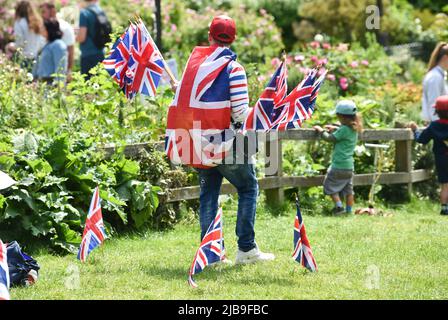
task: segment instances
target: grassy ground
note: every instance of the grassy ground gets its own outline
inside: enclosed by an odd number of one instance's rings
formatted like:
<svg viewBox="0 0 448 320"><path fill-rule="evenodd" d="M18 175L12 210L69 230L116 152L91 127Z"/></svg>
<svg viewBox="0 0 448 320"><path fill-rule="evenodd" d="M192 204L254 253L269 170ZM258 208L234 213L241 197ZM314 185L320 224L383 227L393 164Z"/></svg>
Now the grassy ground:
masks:
<svg viewBox="0 0 448 320"><path fill-rule="evenodd" d="M286 215L274 217L262 208L258 214L256 225L257 242L263 250L276 253L276 261L255 265L207 268L195 278L200 288L192 289L187 284L187 273L199 241L199 228L197 222L178 224L174 230L161 233L149 232L145 234L107 240L103 247L93 252L87 264L80 264L74 255L59 257L42 252L35 255L41 266L40 278L36 285L28 288L15 288L11 290L12 299L448 299L448 218L439 215L438 205L427 202L413 201L410 205L386 210L394 215L387 217L376 217L360 216L338 217L304 214L304 220L319 269L317 273L309 273L291 259L293 222L295 211L291 205ZM229 258L234 260L236 251L234 204L227 206L224 212L224 231Z"/></svg>

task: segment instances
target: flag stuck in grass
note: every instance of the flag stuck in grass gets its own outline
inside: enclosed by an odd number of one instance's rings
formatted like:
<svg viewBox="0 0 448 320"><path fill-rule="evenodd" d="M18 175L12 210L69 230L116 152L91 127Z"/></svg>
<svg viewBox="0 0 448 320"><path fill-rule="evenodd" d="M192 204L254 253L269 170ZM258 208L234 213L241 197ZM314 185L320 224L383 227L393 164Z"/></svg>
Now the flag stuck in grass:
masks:
<svg viewBox="0 0 448 320"><path fill-rule="evenodd" d="M193 275L202 272L205 267L214 263L216 263L225 259L225 253L223 233L222 225L222 208L219 208L218 212L215 218L212 222L207 231L201 243L199 248L196 253L192 264L190 269L188 281L191 286L195 288L198 286L193 279Z"/></svg>
<svg viewBox="0 0 448 320"><path fill-rule="evenodd" d="M100 188L96 187L90 205L89 211L87 216L84 230L81 243L78 254L78 259L84 262L86 261L88 256L92 250L101 245L106 237L102 215L99 193L99 189Z"/></svg>
<svg viewBox="0 0 448 320"><path fill-rule="evenodd" d="M297 212L294 223L294 246L293 259L312 272L317 272L317 266L307 237L305 228L299 205L298 199L296 199Z"/></svg>
<svg viewBox="0 0 448 320"><path fill-rule="evenodd" d="M10 283L9 274L9 270L7 262L7 249L5 244L0 239L0 300L10 300L9 289Z"/></svg>

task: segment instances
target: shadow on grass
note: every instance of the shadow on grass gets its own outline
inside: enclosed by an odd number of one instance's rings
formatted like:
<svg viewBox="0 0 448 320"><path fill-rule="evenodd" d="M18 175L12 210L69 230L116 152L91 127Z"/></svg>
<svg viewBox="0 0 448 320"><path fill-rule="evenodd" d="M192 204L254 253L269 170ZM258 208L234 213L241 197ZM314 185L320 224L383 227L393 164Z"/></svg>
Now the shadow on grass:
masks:
<svg viewBox="0 0 448 320"><path fill-rule="evenodd" d="M225 276L228 281L233 283L242 285L267 284L290 285L294 283L294 278L298 276L306 276L307 272L297 271L291 271L290 276L286 277L273 276L266 267L266 271L261 278L259 273L254 274L249 270L250 266L256 267L253 265L241 265L221 266L215 266L206 267L202 272L194 276L195 280L199 281L204 280L213 280ZM187 281L189 272L189 268L183 268L176 266L171 266L154 265L145 267L144 272L150 276L154 276L164 280L170 281L176 279L182 281Z"/></svg>

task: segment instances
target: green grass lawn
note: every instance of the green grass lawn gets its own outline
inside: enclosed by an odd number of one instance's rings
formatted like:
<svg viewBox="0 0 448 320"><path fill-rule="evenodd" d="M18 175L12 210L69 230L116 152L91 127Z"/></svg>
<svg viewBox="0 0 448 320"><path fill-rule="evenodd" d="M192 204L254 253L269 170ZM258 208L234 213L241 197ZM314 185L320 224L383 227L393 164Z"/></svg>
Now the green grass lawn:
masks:
<svg viewBox="0 0 448 320"><path fill-rule="evenodd" d="M207 268L195 277L200 288L190 288L187 283L188 270L199 242L199 227L196 221L178 224L173 231L159 232L150 231L144 234L111 239L102 247L94 251L85 265L78 262L75 255L55 256L41 251L34 256L41 265L40 279L34 286L27 288L12 288L11 299L448 299L448 217L439 216L439 205L415 200L408 205L386 210L394 215L387 217L350 216L342 217L304 214L304 219L310 241L319 269L318 273L309 273L291 259L292 249L293 224L295 210L292 204L286 214L274 217L261 207L256 220L256 239L261 249L275 253L276 261L253 265ZM231 260L235 259L236 250L235 223L235 201L224 209L224 231L228 255ZM77 279L72 270L79 270L79 287L76 288Z"/></svg>

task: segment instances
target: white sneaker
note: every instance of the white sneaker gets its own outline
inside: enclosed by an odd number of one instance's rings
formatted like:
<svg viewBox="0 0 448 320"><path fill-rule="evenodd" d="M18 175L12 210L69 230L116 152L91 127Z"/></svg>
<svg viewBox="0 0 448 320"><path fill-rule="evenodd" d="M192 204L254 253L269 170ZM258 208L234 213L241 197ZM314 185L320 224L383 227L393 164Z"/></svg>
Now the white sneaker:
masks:
<svg viewBox="0 0 448 320"><path fill-rule="evenodd" d="M270 261L275 259L275 258L274 254L270 253L264 253L259 250L258 246L255 247L255 248L247 252L244 252L240 250L238 250L236 258L235 264L244 264L260 262L265 261Z"/></svg>

